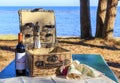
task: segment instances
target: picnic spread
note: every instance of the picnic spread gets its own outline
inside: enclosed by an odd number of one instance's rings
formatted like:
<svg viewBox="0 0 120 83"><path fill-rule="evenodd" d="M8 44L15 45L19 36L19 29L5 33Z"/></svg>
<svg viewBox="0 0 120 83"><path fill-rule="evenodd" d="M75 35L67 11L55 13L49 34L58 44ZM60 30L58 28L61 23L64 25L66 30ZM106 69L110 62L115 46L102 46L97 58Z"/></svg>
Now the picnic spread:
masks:
<svg viewBox="0 0 120 83"><path fill-rule="evenodd" d="M56 28L55 15L53 10L46 10L39 8L41 9L25 10L21 10L19 11L20 29L20 33L24 34L23 35L23 44L25 45L26 49L26 72L28 72L28 75L26 75L30 77L23 77L9 78L9 82L14 83L17 79L19 82L23 81L27 83L29 81L37 83L37 82L48 83L48 81L51 83L64 83L62 82L69 83L74 83L72 82L81 83L117 83L103 74L105 73L103 73L97 70L86 64L81 63L79 60L73 60L72 57L72 53L68 50L59 46L58 45L59 42L57 41L56 36ZM5 80L7 81L7 78L0 81L4 83Z"/></svg>

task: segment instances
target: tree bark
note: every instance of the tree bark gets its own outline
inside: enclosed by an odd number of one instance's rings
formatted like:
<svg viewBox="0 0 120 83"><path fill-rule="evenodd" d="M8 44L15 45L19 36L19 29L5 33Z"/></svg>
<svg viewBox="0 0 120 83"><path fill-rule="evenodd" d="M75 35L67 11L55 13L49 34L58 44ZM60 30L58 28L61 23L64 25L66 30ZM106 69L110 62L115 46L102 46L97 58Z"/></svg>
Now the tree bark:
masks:
<svg viewBox="0 0 120 83"><path fill-rule="evenodd" d="M81 30L81 38L85 39L89 39L92 38L91 30L91 26L90 15L90 4L89 0L80 0L80 16Z"/></svg>
<svg viewBox="0 0 120 83"><path fill-rule="evenodd" d="M108 39L106 40L113 39L113 34L114 24L116 16L117 7L118 3L118 0L108 0L107 7L107 9L105 21L103 32L102 34L103 38Z"/></svg>
<svg viewBox="0 0 120 83"><path fill-rule="evenodd" d="M95 37L98 38L102 38L102 34L105 20L106 13L107 7L107 0L99 0L97 11L97 15L96 24L96 32Z"/></svg>

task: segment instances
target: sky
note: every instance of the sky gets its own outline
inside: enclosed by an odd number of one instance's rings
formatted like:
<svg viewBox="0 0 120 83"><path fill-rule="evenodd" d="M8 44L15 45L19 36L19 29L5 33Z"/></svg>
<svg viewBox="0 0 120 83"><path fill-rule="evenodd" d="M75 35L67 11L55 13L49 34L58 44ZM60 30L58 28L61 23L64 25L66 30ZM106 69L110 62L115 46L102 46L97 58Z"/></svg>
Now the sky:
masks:
<svg viewBox="0 0 120 83"><path fill-rule="evenodd" d="M80 3L78 2L81 0L1 0L0 2L0 6L79 6ZM93 6L97 6L98 4L98 0L90 0L90 5Z"/></svg>
<svg viewBox="0 0 120 83"><path fill-rule="evenodd" d="M1 0L0 2L0 6L79 6L80 3L78 2L81 0ZM89 0L91 1L91 5L97 5L97 1L99 0Z"/></svg>

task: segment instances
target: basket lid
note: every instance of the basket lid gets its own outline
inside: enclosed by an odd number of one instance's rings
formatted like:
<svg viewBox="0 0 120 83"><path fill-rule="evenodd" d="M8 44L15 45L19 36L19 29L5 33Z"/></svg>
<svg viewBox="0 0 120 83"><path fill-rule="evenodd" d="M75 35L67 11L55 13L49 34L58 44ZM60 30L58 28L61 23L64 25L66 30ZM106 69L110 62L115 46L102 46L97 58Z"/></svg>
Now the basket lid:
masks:
<svg viewBox="0 0 120 83"><path fill-rule="evenodd" d="M36 40L35 36L36 34L40 36L38 37L40 41L41 47L45 47L45 48L49 47L53 47L56 43L56 26L55 15L53 10L46 10L40 8L31 10L28 9L26 10L27 9L23 10L25 9L19 10L18 14L19 13L20 30L20 32L24 33L23 34L23 43L25 44L26 48L26 49L30 49L34 48L35 38ZM37 30L36 28L37 26Z"/></svg>

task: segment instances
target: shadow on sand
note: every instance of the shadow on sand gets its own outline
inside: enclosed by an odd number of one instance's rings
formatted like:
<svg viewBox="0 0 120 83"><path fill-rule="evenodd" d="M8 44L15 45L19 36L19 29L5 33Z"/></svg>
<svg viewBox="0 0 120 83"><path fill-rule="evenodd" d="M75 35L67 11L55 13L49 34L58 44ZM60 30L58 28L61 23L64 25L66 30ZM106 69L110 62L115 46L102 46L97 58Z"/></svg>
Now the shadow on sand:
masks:
<svg viewBox="0 0 120 83"><path fill-rule="evenodd" d="M5 46L0 46L0 49L3 50L15 52L15 47Z"/></svg>
<svg viewBox="0 0 120 83"><path fill-rule="evenodd" d="M79 42L75 42L69 41L60 40L59 43L64 43L68 44L79 45L93 48L94 47L103 49L112 50L120 50L120 48L114 47L116 46L111 46L105 45L103 46L90 44L85 43L86 41L90 41L88 40L83 40Z"/></svg>
<svg viewBox="0 0 120 83"><path fill-rule="evenodd" d="M1 45L0 43L0 50L4 50L7 51L15 52L15 46L9 46L11 43L12 41L12 43L15 42L15 44L17 40L0 40L0 42L4 43Z"/></svg>

